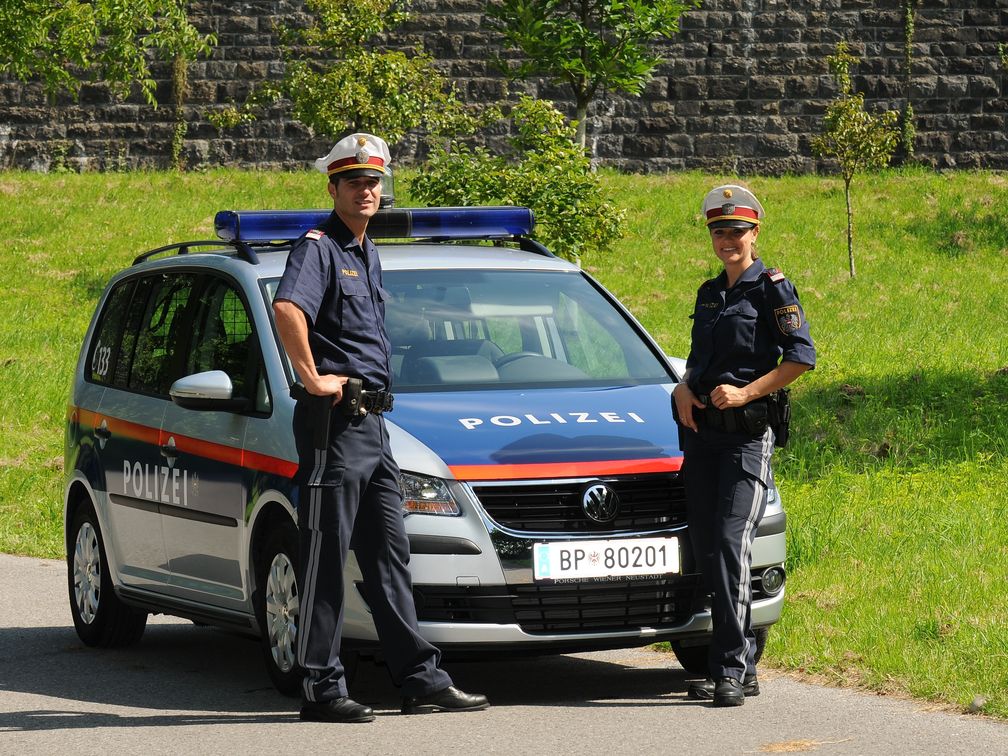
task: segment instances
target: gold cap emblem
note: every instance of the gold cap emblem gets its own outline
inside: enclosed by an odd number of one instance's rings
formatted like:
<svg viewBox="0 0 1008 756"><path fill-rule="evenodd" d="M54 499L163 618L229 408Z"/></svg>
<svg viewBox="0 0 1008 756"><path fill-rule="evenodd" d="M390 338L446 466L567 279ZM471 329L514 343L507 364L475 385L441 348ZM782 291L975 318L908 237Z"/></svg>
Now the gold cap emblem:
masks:
<svg viewBox="0 0 1008 756"><path fill-rule="evenodd" d="M367 139L365 137L361 136L360 138L359 136L357 141L358 145L362 147L367 143Z"/></svg>
<svg viewBox="0 0 1008 756"><path fill-rule="evenodd" d="M731 189L724 189L723 192L723 196L726 198L730 198L734 195Z"/></svg>

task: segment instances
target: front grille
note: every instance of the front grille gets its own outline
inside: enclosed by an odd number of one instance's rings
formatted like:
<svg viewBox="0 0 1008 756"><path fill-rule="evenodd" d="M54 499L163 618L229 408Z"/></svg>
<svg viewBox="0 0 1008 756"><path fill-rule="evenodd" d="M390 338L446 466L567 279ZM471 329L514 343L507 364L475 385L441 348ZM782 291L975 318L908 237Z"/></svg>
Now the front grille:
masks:
<svg viewBox="0 0 1008 756"><path fill-rule="evenodd" d="M685 523L686 515L684 488L680 473L621 476L600 479L618 494L620 502L619 512L613 521L600 524L589 519L582 508L582 496L587 482L548 481L511 484L473 484L473 490L487 513L498 524L516 531L571 533L607 532L651 530L678 526Z"/></svg>
<svg viewBox="0 0 1008 756"><path fill-rule="evenodd" d="M612 631L680 624L692 616L698 581L694 574L660 579L497 586L413 586L418 617L421 621L517 624L527 633L561 633L583 631Z"/></svg>

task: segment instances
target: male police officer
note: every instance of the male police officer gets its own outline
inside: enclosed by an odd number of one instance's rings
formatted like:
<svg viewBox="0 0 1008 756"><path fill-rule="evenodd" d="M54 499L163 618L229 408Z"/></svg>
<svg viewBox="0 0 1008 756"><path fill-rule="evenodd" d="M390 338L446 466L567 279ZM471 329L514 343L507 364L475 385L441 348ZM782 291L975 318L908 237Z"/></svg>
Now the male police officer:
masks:
<svg viewBox="0 0 1008 756"><path fill-rule="evenodd" d="M312 397L302 396L296 406L293 424L298 453L301 606L297 656L305 672L301 720L336 722L365 722L373 720L372 709L349 698L339 654L344 605L344 570L349 548L353 546L364 580L364 593L375 622L390 673L404 693L403 713L479 710L489 706L485 696L467 694L453 687L451 678L438 666L440 652L419 635L409 571L409 546L403 523L398 468L391 455L382 413L391 409L390 345L385 327L380 265L374 243L365 235L368 222L379 208L383 178L390 159L387 143L369 134L353 134L338 142L328 156L314 163L327 176L335 210L324 224L301 237L292 248L273 306L280 337L307 394L332 398L327 441L318 444L314 426L323 420ZM364 390L350 408L344 399L358 379Z"/></svg>

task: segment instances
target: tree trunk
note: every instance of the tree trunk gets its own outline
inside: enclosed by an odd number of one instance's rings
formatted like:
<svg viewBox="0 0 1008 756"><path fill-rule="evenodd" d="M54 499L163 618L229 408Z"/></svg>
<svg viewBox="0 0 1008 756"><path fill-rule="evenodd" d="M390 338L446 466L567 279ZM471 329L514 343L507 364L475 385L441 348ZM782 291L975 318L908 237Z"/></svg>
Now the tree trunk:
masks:
<svg viewBox="0 0 1008 756"><path fill-rule="evenodd" d="M855 277L855 267L853 247L853 216L850 192L850 188L851 178L845 177L845 194L847 213L847 240L849 264L849 272L851 278Z"/></svg>
<svg viewBox="0 0 1008 756"><path fill-rule="evenodd" d="M586 124L588 104L587 99L583 100L579 96L576 106L575 118L576 122L575 142L584 150L586 146Z"/></svg>
<svg viewBox="0 0 1008 756"><path fill-rule="evenodd" d="M185 161L183 156L184 142L188 127L185 117L184 107L188 92L188 61L184 54L178 54L173 61L172 74L172 90L174 105L174 126L171 147L171 162L174 169L181 172L185 170Z"/></svg>

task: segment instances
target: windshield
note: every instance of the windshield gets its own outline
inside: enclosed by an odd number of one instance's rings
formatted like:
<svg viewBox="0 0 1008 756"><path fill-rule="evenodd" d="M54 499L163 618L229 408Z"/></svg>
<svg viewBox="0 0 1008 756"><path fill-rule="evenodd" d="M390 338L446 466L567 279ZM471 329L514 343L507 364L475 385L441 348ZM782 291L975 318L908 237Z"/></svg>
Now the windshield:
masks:
<svg viewBox="0 0 1008 756"><path fill-rule="evenodd" d="M392 347L393 388L397 391L435 391L508 387L587 386L669 382L674 379L641 336L599 290L580 273L494 270L387 270L382 273L386 299L386 324ZM276 292L275 282L266 285L270 297Z"/></svg>
<svg viewBox="0 0 1008 756"><path fill-rule="evenodd" d="M382 276L387 293L386 322L393 349L394 388L437 389L512 385L527 386L645 382L667 382L670 378L664 366L623 316L585 277L577 273L489 270L386 271Z"/></svg>

